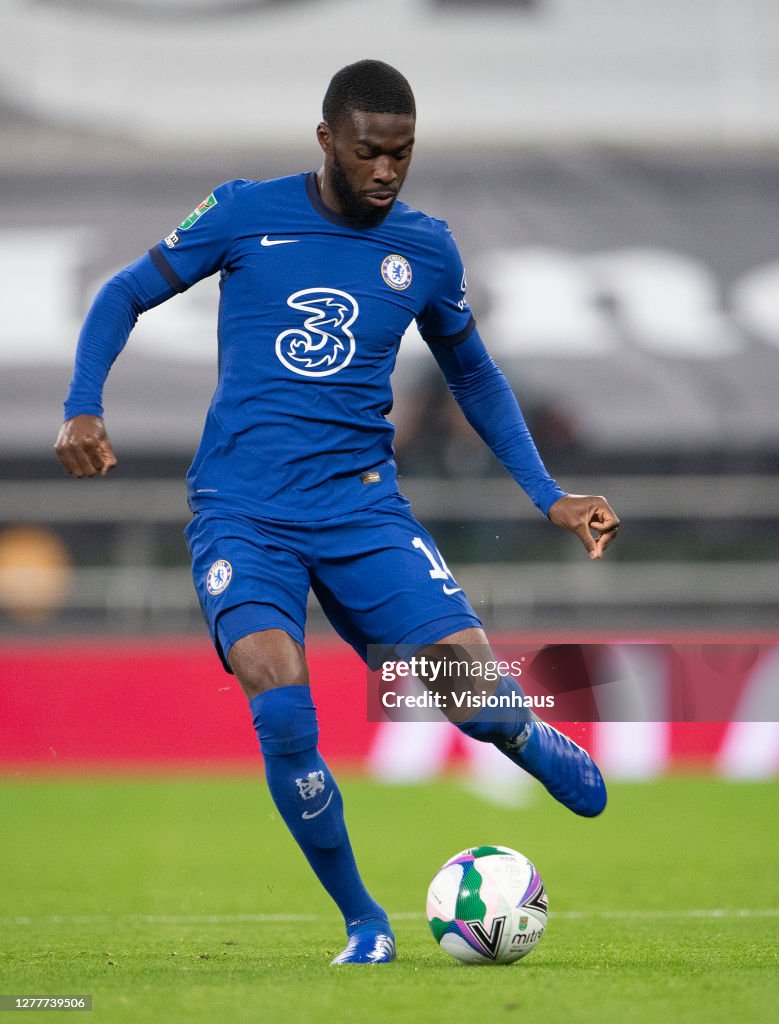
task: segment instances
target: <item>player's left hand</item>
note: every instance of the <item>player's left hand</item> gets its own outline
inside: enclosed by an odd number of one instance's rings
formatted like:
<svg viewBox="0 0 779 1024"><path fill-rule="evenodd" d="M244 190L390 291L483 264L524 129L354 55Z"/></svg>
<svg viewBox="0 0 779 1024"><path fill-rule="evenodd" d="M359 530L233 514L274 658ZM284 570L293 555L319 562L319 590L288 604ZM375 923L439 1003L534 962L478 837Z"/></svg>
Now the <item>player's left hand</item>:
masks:
<svg viewBox="0 0 779 1024"><path fill-rule="evenodd" d="M551 507L547 517L556 525L569 530L577 535L588 552L591 559L599 559L617 535L620 523L619 519L605 498L598 496L569 494L557 500Z"/></svg>

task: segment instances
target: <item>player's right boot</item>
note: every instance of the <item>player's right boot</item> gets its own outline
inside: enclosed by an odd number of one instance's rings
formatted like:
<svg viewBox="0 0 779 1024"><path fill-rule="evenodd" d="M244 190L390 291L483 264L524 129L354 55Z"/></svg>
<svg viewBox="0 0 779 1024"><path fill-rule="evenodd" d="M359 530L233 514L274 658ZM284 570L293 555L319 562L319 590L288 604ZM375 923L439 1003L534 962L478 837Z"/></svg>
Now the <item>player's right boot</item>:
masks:
<svg viewBox="0 0 779 1024"><path fill-rule="evenodd" d="M516 764L541 782L552 796L575 813L587 817L597 816L604 810L607 800L605 783L597 766L588 753L568 737L532 714L531 720L520 731L514 739L498 741L497 747Z"/></svg>
<svg viewBox="0 0 779 1024"><path fill-rule="evenodd" d="M387 921L379 922L371 921L356 929L350 934L347 944L343 951L331 961L331 965L337 966L347 964L377 964L390 963L396 959L396 948L394 935Z"/></svg>

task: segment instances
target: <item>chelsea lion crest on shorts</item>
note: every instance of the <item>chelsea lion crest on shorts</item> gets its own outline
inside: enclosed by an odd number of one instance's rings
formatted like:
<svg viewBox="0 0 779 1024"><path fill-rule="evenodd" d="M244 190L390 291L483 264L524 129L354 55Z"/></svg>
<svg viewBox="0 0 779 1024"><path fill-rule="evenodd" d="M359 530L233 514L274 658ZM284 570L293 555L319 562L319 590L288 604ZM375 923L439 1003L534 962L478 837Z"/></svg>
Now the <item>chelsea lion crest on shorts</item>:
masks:
<svg viewBox="0 0 779 1024"><path fill-rule="evenodd" d="M411 284L412 278L412 272L410 264L403 256L396 254L392 254L385 257L381 266L381 273L385 283L395 290L404 290Z"/></svg>
<svg viewBox="0 0 779 1024"><path fill-rule="evenodd" d="M212 595L217 595L224 591L230 583L232 576L232 566L228 561L221 559L213 563L208 572L206 580L206 585L208 593Z"/></svg>

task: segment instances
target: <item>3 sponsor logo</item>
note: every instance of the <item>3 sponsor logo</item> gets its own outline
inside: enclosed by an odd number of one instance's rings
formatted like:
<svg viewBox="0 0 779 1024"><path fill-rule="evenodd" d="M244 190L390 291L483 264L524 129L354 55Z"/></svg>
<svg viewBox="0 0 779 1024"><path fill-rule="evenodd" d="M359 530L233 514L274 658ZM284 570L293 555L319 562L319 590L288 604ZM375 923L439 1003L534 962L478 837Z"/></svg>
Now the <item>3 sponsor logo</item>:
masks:
<svg viewBox="0 0 779 1024"><path fill-rule="evenodd" d="M294 292L287 300L287 305L303 315L303 325L280 332L276 340L276 354L283 365L296 374L308 377L323 377L337 373L349 364L356 350L355 338L350 328L359 314L358 302L349 294L333 288L317 287Z"/></svg>

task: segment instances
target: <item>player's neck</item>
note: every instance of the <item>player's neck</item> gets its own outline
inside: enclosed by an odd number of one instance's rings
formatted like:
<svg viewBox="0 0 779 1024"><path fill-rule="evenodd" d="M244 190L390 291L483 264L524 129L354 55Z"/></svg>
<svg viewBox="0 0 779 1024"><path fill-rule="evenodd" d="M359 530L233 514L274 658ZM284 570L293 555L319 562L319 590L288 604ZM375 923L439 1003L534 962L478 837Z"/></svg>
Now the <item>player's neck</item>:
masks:
<svg viewBox="0 0 779 1024"><path fill-rule="evenodd" d="M315 178L318 192L321 200L329 209L339 214L344 215L344 210L333 190L328 187L326 179L324 165L316 173Z"/></svg>

